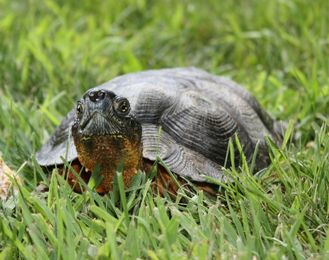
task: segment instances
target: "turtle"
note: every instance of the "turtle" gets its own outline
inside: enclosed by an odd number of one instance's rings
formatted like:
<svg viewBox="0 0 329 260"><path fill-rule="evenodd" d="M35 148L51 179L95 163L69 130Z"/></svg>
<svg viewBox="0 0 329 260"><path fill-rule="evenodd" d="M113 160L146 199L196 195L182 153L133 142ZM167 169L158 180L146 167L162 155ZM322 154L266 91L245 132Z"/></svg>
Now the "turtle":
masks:
<svg viewBox="0 0 329 260"><path fill-rule="evenodd" d="M191 182L207 191L212 186L212 179L221 182L227 182L230 178L225 172L225 168L241 165L241 151L234 149L233 160L231 160L229 145L238 139L247 162L255 161L255 170L259 171L267 167L270 163L268 147L266 139L269 138L279 146L282 141L282 124L271 117L260 105L254 96L244 88L228 78L214 75L194 67L186 68L170 68L137 72L119 76L105 83L87 90L81 98L56 129L54 133L36 154L37 163L44 167L63 167L64 162L70 162L73 170L79 173L83 180L88 181L93 171L97 168L102 179L101 183L95 188L98 193L104 194L113 190L114 177L119 166L123 164L123 178L125 186L129 187L138 170L147 170L156 162L161 161L166 167L161 167L153 182L157 187L177 190L172 179L173 173L179 180ZM68 181L76 191L81 191L73 174L69 173Z"/></svg>

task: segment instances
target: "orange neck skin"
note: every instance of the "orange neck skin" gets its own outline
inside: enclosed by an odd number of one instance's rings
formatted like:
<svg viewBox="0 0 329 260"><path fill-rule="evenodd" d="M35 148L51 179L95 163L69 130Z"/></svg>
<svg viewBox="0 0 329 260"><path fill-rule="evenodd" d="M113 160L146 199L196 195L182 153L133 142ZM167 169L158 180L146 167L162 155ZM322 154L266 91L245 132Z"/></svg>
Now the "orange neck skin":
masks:
<svg viewBox="0 0 329 260"><path fill-rule="evenodd" d="M95 189L99 193L107 193L113 189L113 184L116 172L122 162L124 167L123 176L124 183L126 187L130 185L133 177L141 167L142 161L142 149L141 140L120 135L112 135L108 136L95 136L87 137L79 136L73 137L78 154L78 158L81 164L85 167L87 171L94 171L98 167L103 178L101 184Z"/></svg>

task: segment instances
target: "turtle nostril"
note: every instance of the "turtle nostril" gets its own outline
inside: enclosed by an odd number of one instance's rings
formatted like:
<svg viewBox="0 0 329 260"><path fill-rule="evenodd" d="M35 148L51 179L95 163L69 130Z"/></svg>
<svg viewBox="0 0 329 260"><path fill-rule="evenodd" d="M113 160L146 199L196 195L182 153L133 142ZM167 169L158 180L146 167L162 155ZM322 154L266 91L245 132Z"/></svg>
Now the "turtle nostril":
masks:
<svg viewBox="0 0 329 260"><path fill-rule="evenodd" d="M105 95L104 91L99 91L98 94L98 98L100 99L104 99Z"/></svg>
<svg viewBox="0 0 329 260"><path fill-rule="evenodd" d="M97 91L92 91L88 93L89 99L94 102L97 102L104 99L105 95L105 92L101 90Z"/></svg>

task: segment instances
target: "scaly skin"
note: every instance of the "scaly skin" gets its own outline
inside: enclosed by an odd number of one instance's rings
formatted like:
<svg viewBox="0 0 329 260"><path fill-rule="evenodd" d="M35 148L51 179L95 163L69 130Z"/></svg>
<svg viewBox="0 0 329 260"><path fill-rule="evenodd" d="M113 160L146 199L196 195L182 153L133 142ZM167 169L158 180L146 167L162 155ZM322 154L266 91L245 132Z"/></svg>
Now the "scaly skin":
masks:
<svg viewBox="0 0 329 260"><path fill-rule="evenodd" d="M106 193L112 190L115 174L120 164L123 163L124 168L123 175L123 179L125 186L129 186L133 177L141 167L142 152L140 140L128 139L123 136L118 135L116 136L104 136L80 137L74 134L74 139L77 151L78 151L78 158L80 162L87 170L94 171L98 167L103 178L101 184L95 189L99 193Z"/></svg>
<svg viewBox="0 0 329 260"><path fill-rule="evenodd" d="M142 156L141 131L141 125L129 114L130 108L128 100L116 96L113 92L103 90L99 91L88 91L78 103L77 107L76 118L72 127L72 134L77 152L79 161L86 171L98 172L103 177L100 184L95 190L100 193L107 193L113 189L113 184L117 170L123 163L123 179L125 186L129 186L133 177L141 167Z"/></svg>

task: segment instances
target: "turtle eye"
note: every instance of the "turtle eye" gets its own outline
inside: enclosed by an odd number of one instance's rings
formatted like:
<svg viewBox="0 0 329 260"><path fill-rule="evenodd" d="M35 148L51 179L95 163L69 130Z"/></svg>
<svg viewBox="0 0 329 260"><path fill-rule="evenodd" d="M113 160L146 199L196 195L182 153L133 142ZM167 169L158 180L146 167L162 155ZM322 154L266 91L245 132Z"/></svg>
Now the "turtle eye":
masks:
<svg viewBox="0 0 329 260"><path fill-rule="evenodd" d="M117 98L115 101L114 106L115 110L120 114L123 115L127 115L130 111L130 106L129 101L125 98Z"/></svg>
<svg viewBox="0 0 329 260"><path fill-rule="evenodd" d="M83 111L83 105L80 101L77 103L76 110L78 115L80 115Z"/></svg>

